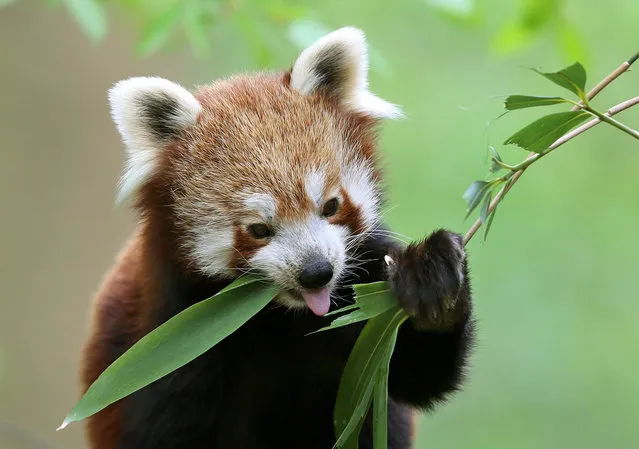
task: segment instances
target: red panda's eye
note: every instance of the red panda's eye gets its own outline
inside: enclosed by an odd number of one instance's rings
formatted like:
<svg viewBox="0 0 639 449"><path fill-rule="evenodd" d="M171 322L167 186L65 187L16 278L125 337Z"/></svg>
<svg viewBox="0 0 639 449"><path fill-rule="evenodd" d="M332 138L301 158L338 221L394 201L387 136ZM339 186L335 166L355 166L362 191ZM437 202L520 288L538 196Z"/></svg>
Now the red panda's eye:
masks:
<svg viewBox="0 0 639 449"><path fill-rule="evenodd" d="M263 239L272 236L272 231L267 225L262 223L253 224L248 227L248 231L254 238L259 239Z"/></svg>
<svg viewBox="0 0 639 449"><path fill-rule="evenodd" d="M325 217L330 217L334 215L335 215L339 208L339 203L337 198L333 198L326 202L323 207L322 211L322 215Z"/></svg>

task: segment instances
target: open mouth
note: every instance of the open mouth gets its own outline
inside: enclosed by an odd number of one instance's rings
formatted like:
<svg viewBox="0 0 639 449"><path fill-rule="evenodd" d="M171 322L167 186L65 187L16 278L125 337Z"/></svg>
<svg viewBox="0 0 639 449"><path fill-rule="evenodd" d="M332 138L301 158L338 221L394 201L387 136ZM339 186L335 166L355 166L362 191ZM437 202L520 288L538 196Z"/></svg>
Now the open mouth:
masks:
<svg viewBox="0 0 639 449"><path fill-rule="evenodd" d="M318 316L322 316L329 312L330 304L330 292L326 286L319 289L307 290L303 290L301 294L304 300L311 311Z"/></svg>
<svg viewBox="0 0 639 449"><path fill-rule="evenodd" d="M288 293L297 301L301 302L303 301L310 310L317 316L324 316L330 310L330 294L328 286L317 289L309 289L298 291L289 291Z"/></svg>

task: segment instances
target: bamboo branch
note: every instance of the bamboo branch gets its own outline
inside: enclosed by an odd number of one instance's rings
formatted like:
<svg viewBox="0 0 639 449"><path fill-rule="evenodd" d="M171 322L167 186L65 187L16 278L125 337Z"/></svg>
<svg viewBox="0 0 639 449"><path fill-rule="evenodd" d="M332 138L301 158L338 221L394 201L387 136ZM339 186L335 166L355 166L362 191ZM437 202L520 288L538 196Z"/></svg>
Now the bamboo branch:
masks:
<svg viewBox="0 0 639 449"><path fill-rule="evenodd" d="M589 106L585 106L584 110L590 113L595 116L601 120L634 137L639 140L639 131L635 130L620 122L611 118L610 115L602 114L598 111Z"/></svg>
<svg viewBox="0 0 639 449"><path fill-rule="evenodd" d="M616 69L597 84L587 93L587 97L589 101L591 100L612 82L622 74L627 71L630 67L639 57L639 52L638 52L623 63ZM571 110L576 111L584 106L581 101L578 106L573 107Z"/></svg>
<svg viewBox="0 0 639 449"><path fill-rule="evenodd" d="M609 109L606 113L567 133L552 144L549 147L544 153L530 153L526 160L521 164L522 168L512 174L507 182L492 200L488 209L488 216L493 213L494 209L531 164L545 155L577 136L605 120L610 117L639 103L639 97L635 97L619 104ZM639 52L638 52L622 64L591 89L587 94L587 99L591 100L613 81L628 70L633 63L639 58ZM464 245L467 245L476 233L483 223L480 217L473 224L464 236ZM584 108L584 104L581 102L570 109L574 111Z"/></svg>

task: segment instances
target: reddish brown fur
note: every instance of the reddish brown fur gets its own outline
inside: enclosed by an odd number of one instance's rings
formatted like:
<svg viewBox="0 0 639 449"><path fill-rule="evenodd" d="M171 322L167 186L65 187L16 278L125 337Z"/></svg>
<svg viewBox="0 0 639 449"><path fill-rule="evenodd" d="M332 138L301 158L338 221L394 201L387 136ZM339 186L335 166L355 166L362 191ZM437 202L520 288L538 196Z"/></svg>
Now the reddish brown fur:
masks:
<svg viewBox="0 0 639 449"><path fill-rule="evenodd" d="M165 221L167 217L159 217L163 210L162 197L155 194L164 182L159 178L151 182L142 193L141 198L146 198L147 211L138 230L118 256L114 267L106 277L94 301L89 337L84 348L80 375L82 391L84 393L103 371L133 344L153 328L156 311L161 307L164 297L160 291L160 275L158 262L166 257L181 264L175 249L176 241L172 237L170 221ZM125 399L110 406L87 420L87 436L93 449L116 449L118 445L122 415L121 404Z"/></svg>
<svg viewBox="0 0 639 449"><path fill-rule="evenodd" d="M117 258L115 266L105 278L99 293L94 300L91 323L91 335L85 346L81 374L81 385L83 394L109 364L110 365L120 354L108 351L119 344L123 349L143 335L149 305L146 300L150 297L144 295L137 280L141 262L139 249L141 242L140 236L134 236ZM94 449L113 449L120 436L120 403L116 403L87 420L87 437L92 441Z"/></svg>
<svg viewBox="0 0 639 449"><path fill-rule="evenodd" d="M340 192L342 196L342 202L338 211L334 216L329 219L330 224L342 224L348 226L353 234L359 234L365 231L364 224L361 215L360 209L354 205L350 197L345 189L341 188Z"/></svg>
<svg viewBox="0 0 639 449"><path fill-rule="evenodd" d="M236 225L234 235L234 246L235 250L231 257L230 266L234 268L244 269L248 268L247 260L254 255L256 251L268 244L268 240L264 239L256 239L249 235L240 225Z"/></svg>
<svg viewBox="0 0 639 449"><path fill-rule="evenodd" d="M153 328L155 313L162 305L163 295L158 290L160 285L157 260L172 260L184 266L185 261L176 250L176 240L172 238L174 226L172 215L166 213L166 190L171 178L160 173L140 193L137 206L142 209L141 222L137 231L118 256L114 267L107 275L94 300L89 337L84 348L80 376L82 392L86 391L102 372L133 344ZM124 399L110 406L87 420L87 436L93 449L116 449L119 441L122 415L121 410Z"/></svg>
<svg viewBox="0 0 639 449"><path fill-rule="evenodd" d="M239 267L263 244L253 239L237 225L247 216L238 199L243 189L250 185L253 193L272 193L277 199L278 219L293 220L306 216L316 207L306 193L304 181L309 171L320 166L326 175L327 187L339 187L343 199L340 210L330 221L349 226L353 232L362 232L362 216L340 184L340 162L337 150L347 144L352 150L343 152L344 161L363 159L375 164L375 120L343 109L333 100L320 96L304 96L290 89L290 73L283 75L260 75L249 77L238 77L202 88L196 95L203 108L197 124L184 135L170 142L160 157L156 173L138 193L136 205L141 217L139 230L122 252L95 299L91 333L85 347L81 375L83 392L124 351L151 329L154 315L164 297L160 289L159 261L171 261L197 277L189 251L191 244L180 229L190 229L211 215L226 217L229 226L235 226L235 244L239 252L228 262ZM116 403L88 420L88 436L94 449L116 449L120 433L121 405Z"/></svg>
<svg viewBox="0 0 639 449"><path fill-rule="evenodd" d="M340 188L340 164L364 160L375 166L375 120L343 109L335 101L323 96L305 96L289 88L284 82L286 76L262 74L248 77L238 76L200 89L195 95L203 108L197 124L165 151L159 174L172 194L169 204L177 204L177 215L180 227L194 229L210 216L226 217L229 227L249 218L241 196L247 193L245 189L250 186L250 193L269 193L277 199L277 220L295 220L308 216L316 207L307 195L304 184L307 174L314 169L321 168L326 177L327 188L332 185ZM244 257L253 252L257 246L247 235L236 235L236 247ZM344 215L345 221L353 230L362 228L361 220L351 202L350 212ZM193 242L187 239L179 242L185 249L193 249ZM142 210L148 209L143 202ZM346 198L347 212L349 202Z"/></svg>

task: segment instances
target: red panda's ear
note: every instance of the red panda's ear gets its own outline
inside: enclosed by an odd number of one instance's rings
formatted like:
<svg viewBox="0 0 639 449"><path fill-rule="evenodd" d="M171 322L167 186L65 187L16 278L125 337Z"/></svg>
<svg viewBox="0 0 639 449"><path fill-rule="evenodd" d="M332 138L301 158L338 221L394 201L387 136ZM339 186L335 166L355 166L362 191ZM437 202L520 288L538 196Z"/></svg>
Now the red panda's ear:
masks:
<svg viewBox="0 0 639 449"><path fill-rule="evenodd" d="M368 90L368 58L366 41L364 34L361 30L350 27L345 27L328 34L321 38L302 52L294 64L290 77L290 86L304 94L309 95L321 91L334 96L346 107L379 118L396 118L401 116L402 112L398 107L379 98Z"/></svg>
<svg viewBox="0 0 639 449"><path fill-rule="evenodd" d="M137 77L118 82L108 93L112 116L126 146L128 155L125 170L120 183L118 194L118 202L136 192L151 176L155 169L158 154L175 135L196 122L201 106L194 96L183 87L162 78L146 77Z"/></svg>

